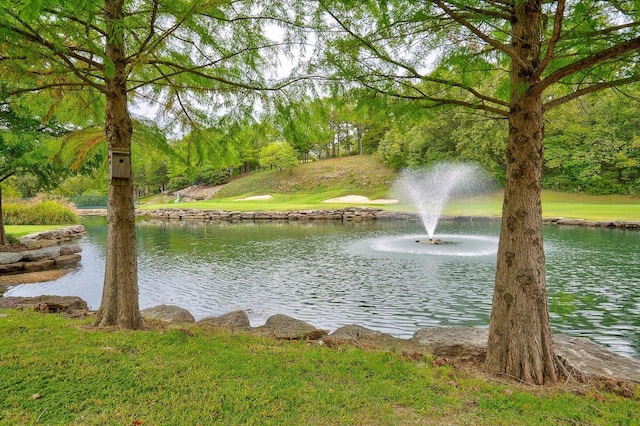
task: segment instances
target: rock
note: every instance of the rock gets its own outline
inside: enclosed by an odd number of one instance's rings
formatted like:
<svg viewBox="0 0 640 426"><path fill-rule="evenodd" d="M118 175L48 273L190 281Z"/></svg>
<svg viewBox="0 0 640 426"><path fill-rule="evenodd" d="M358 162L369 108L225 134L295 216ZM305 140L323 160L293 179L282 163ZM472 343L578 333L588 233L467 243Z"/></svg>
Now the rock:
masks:
<svg viewBox="0 0 640 426"><path fill-rule="evenodd" d="M566 367L577 374L586 377L608 378L613 377L617 379L640 383L640 360L623 356L615 353L596 343L586 338L574 337L563 335L554 335L554 341L556 354L564 359Z"/></svg>
<svg viewBox="0 0 640 426"><path fill-rule="evenodd" d="M22 252L23 259L30 261L38 261L44 259L53 259L60 256L60 249L57 245L52 247L48 247L35 250L31 250Z"/></svg>
<svg viewBox="0 0 640 426"><path fill-rule="evenodd" d="M11 264L0 264L0 274L4 274L11 273L23 270L24 268L24 264L22 263L13 263Z"/></svg>
<svg viewBox="0 0 640 426"><path fill-rule="evenodd" d="M68 244L70 245L66 245L60 246L60 255L70 255L82 252L82 248L80 245L76 244Z"/></svg>
<svg viewBox="0 0 640 426"><path fill-rule="evenodd" d="M421 329L415 332L412 340L417 343L423 346L431 353L436 356L445 357L484 358L486 354L486 349L488 337L488 330L484 329L469 327L434 327Z"/></svg>
<svg viewBox="0 0 640 426"><path fill-rule="evenodd" d="M554 334L554 340L555 352L563 361L568 372L577 378L611 378L640 383L640 360L619 355L585 338ZM488 330L470 327L438 327L418 330L411 340L422 345L435 356L452 357L474 357L483 358L486 354L486 345L488 337Z"/></svg>
<svg viewBox="0 0 640 426"><path fill-rule="evenodd" d="M240 330L249 330L251 327L246 311L238 310L216 317L207 317L197 322L200 323L205 324L226 329L233 331Z"/></svg>
<svg viewBox="0 0 640 426"><path fill-rule="evenodd" d="M315 327L303 321L281 314L277 314L268 318L264 326L265 329L269 330L274 337L282 339L304 339L308 334L317 330Z"/></svg>
<svg viewBox="0 0 640 426"><path fill-rule="evenodd" d="M58 265L62 265L69 264L77 262L81 260L81 255L77 254L74 254L62 255L54 259L55 264Z"/></svg>
<svg viewBox="0 0 640 426"><path fill-rule="evenodd" d="M20 253L6 252L0 252L0 265L4 265L11 264L19 262L22 258L24 256Z"/></svg>
<svg viewBox="0 0 640 426"><path fill-rule="evenodd" d="M84 311L88 310L87 303L79 297L75 296L65 296L44 295L35 297L0 297L0 308L14 308L18 309L33 308L40 310L51 312L61 312L73 313L77 311Z"/></svg>
<svg viewBox="0 0 640 426"><path fill-rule="evenodd" d="M190 323L195 322L195 319L190 312L183 308L172 305L161 305L141 310L141 314L144 319L151 320L157 320L169 323Z"/></svg>
<svg viewBox="0 0 640 426"><path fill-rule="evenodd" d="M358 325L347 325L339 328L329 335L332 339L347 340L359 340L374 337L378 337L385 336L392 337L390 335L366 328L362 326Z"/></svg>
<svg viewBox="0 0 640 426"><path fill-rule="evenodd" d="M28 272L31 271L38 271L51 267L55 263L53 259L44 259L42 260L34 261L30 262L26 262L22 265L24 265L24 270Z"/></svg>
<svg viewBox="0 0 640 426"><path fill-rule="evenodd" d="M338 343L356 344L362 347L368 347L377 349L394 351L405 346L415 346L410 342L392 336L388 334L366 328L359 325L346 325L336 330L325 339L323 339L324 343L331 345Z"/></svg>

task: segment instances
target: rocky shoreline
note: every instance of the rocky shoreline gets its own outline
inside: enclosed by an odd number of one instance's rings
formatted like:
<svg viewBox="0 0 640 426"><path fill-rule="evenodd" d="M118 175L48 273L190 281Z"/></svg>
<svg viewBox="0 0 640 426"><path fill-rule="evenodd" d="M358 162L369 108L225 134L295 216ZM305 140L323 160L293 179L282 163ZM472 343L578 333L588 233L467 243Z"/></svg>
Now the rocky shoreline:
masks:
<svg viewBox="0 0 640 426"><path fill-rule="evenodd" d="M24 273L46 270L74 264L81 259L81 245L71 243L86 234L84 228L81 224L53 230L32 234L20 238L20 244L18 250L0 252L0 275Z"/></svg>
<svg viewBox="0 0 640 426"><path fill-rule="evenodd" d="M273 212L255 211L249 212L218 210L208 210L173 208L150 210L136 210L136 216L152 220L177 221L303 221L330 220L355 221L390 220L420 220L418 213L391 211L368 207L350 207L339 209L325 209L301 210L282 212ZM617 228L630 229L640 229L640 222L630 221L590 221L582 219L548 218L543 218L543 223L558 225ZM442 216L441 220L460 221L499 220L499 216Z"/></svg>
<svg viewBox="0 0 640 426"><path fill-rule="evenodd" d="M160 305L141 310L141 314L148 324L163 324L179 327L192 323L204 327L211 327L235 333L246 333L279 339L293 340L302 339L322 345L352 344L365 348L396 351L411 355L427 353L442 360L470 362L477 364L483 363L486 355L487 329L471 327L431 327L417 330L410 339L399 338L355 324L346 325L331 332L317 328L309 323L281 314L271 315L262 326L252 327L246 312L241 310L214 317L206 317L196 322L192 314L186 309L172 305ZM587 339L556 334L554 338L555 351L571 379L581 380L598 379L614 380L622 391L629 388L620 384L625 382L640 383L640 360L619 355ZM39 296L35 297L16 297L0 298L0 308L33 309L42 312L63 312L78 318L95 314L88 311L86 302L79 297L69 296Z"/></svg>

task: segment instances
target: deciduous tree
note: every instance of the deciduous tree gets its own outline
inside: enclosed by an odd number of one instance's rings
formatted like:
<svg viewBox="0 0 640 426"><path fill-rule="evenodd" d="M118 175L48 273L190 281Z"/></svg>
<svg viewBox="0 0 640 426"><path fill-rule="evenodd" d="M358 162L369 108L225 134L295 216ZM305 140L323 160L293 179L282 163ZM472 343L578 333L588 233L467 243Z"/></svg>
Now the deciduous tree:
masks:
<svg viewBox="0 0 640 426"><path fill-rule="evenodd" d="M485 111L508 120L509 135L506 150L506 180L486 365L491 372L521 379L528 383L556 382L563 367L554 352L548 313L541 213L541 174L543 167L544 114L552 108L587 94L611 88L619 88L640 79L639 53L640 45L640 1L578 0L431 0L420 2L401 0L353 2L319 0L318 20L329 53L322 59L331 65L335 76L356 82L379 93L393 96L430 107L453 105Z"/></svg>
<svg viewBox="0 0 640 426"><path fill-rule="evenodd" d="M194 125L220 113L236 112L251 107L254 90L267 87L259 69L268 62L264 58L280 44L262 36L262 25L269 16L277 16L282 23L293 10L274 12L275 4L263 7L255 2L168 0L90 0L81 2L49 0L0 0L0 74L16 82L9 94L23 105L43 114L70 112L66 118L78 122L104 123L110 161L110 179L108 201L108 233L103 297L94 324L135 329L144 326L139 310L132 171L130 165L133 127L129 106L134 101L143 101L159 111L159 118L176 128ZM232 95L241 93L233 102L228 102Z"/></svg>

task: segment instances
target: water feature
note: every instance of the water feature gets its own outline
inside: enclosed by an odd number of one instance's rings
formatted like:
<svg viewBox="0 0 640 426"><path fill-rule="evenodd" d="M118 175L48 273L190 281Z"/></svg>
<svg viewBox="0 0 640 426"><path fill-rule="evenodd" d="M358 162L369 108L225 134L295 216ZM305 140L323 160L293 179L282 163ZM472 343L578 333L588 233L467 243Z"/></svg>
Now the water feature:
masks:
<svg viewBox="0 0 640 426"><path fill-rule="evenodd" d="M428 168L403 169L394 184L392 191L399 198L410 202L417 210L428 236L427 244L441 244L442 240L433 240L434 235L439 219L446 204L450 199L475 197L489 193L496 188L495 181L480 166L473 164L440 162Z"/></svg>
<svg viewBox="0 0 640 426"><path fill-rule="evenodd" d="M453 325L488 327L493 289L499 222L474 220L469 222L440 221L437 234L451 243L435 246L414 243L424 232L422 224L415 221L292 223L197 223L181 222L163 223L137 222L141 308L162 304L174 304L186 308L198 319L240 309L247 311L253 325L262 325L271 314L284 313L330 330L353 323L406 338L422 327ZM544 227L548 271L547 278L552 327L555 332L590 338L624 355L640 357L640 257L636 254L640 243L640 232L615 229L549 226ZM64 277L54 282L18 286L9 290L6 296L24 296L44 294L78 295L87 301L92 309L98 309L103 284L106 226L104 218L86 218L85 224L88 234L81 242L84 250L81 264ZM424 256L426 249L433 255Z"/></svg>

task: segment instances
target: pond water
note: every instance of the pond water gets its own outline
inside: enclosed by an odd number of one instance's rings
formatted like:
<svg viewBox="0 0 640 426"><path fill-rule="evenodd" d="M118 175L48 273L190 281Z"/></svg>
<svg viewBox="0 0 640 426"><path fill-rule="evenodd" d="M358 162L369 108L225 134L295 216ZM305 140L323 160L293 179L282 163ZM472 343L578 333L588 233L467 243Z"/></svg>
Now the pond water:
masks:
<svg viewBox="0 0 640 426"><path fill-rule="evenodd" d="M456 325L488 327L494 278L499 225L498 221L444 222L439 224L435 237L444 240L442 245L420 244L428 238L419 223L410 221L291 223L232 223L150 222L142 221L137 224L139 259L140 307L144 308L161 304L174 304L188 309L197 319L219 315L235 310L246 310L253 326L262 325L271 314L283 313L332 331L343 325L358 324L404 338L411 337L417 329L432 326ZM548 272L547 277L552 326L555 332L590 338L621 354L640 358L640 232L611 229L551 226L544 228ZM44 294L77 295L86 300L92 310L99 307L104 275L105 218L85 218L87 236L80 241L83 247L82 262L63 278L53 282L18 286L9 290L5 296L26 296Z"/></svg>

